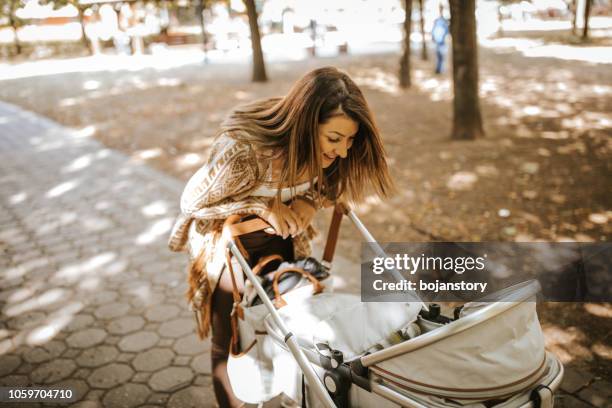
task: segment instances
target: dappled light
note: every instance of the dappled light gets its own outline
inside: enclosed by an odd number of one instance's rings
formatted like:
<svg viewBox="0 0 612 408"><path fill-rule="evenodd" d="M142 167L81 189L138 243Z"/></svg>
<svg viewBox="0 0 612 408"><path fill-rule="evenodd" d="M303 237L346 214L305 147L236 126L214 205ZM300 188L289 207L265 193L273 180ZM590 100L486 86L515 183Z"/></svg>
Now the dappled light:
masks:
<svg viewBox="0 0 612 408"><path fill-rule="evenodd" d="M568 14L548 17L549 9L527 17L519 11L533 2L520 2L508 7L516 15L498 21L496 2L478 2L479 101L484 124L484 137L468 141L452 140L454 88L450 46L443 72L435 73L435 45L432 42L433 7L426 10L425 39L414 16L411 49L411 88L399 88L399 57L401 52L403 10L390 2L363 2L369 13L329 10L328 20L337 27L299 15L283 17L261 34L269 82L252 83L248 25L236 18L239 35L213 36L205 54L199 29L182 34L170 30L166 37L143 43L143 49L123 49L110 35L97 55L34 60L50 52L51 45L36 46L35 55L0 62L0 98L27 110L0 103L0 377L16 383L30 382L55 385L65 382L84 388L85 399L115 406L107 401L116 391L131 406L153 405L180 406L176 394L203 397L193 392L212 384L207 354L211 344L195 339L193 311L186 305L186 256L168 251L168 237L178 213L183 183L207 160L220 126L234 107L258 99L285 95L295 80L316 67L332 65L346 71L362 89L380 130L397 194L383 200L370 190L355 210L376 238L386 242L608 242L612 231L612 207L610 201L610 157L612 157L612 20L608 16L593 16L589 41L572 34ZM585 369L591 376L585 384L610 375L612 305L608 303L542 303L537 306L548 348L571 369ZM334 291L359 293L360 234L348 221L339 233L338 254L332 266ZM575 261L575 253L566 253L559 260L543 249L533 265ZM490 264L494 276L511 278L514 271L502 262ZM331 210L319 211L313 224L321 232L326 232ZM326 233L314 237L315 254L320 257ZM154 397L135 401L141 389L155 390ZM300 30L288 29L292 22L284 17L305 20ZM172 36L178 42L197 36L197 43L166 44ZM429 60L420 59L424 38ZM29 37L36 27L25 27L22 32Z"/></svg>
<svg viewBox="0 0 612 408"><path fill-rule="evenodd" d="M447 187L451 190L468 190L472 189L474 185L477 181L478 177L475 173L462 171L454 174L450 177L447 183Z"/></svg>
<svg viewBox="0 0 612 408"><path fill-rule="evenodd" d="M71 182L65 182L58 185L54 187L46 193L46 197L51 198L55 198L60 196L77 187L78 183L74 181L69 181Z"/></svg>
<svg viewBox="0 0 612 408"><path fill-rule="evenodd" d="M146 231L139 234L136 238L135 243L138 245L146 245L150 244L159 239L165 240L172 226L172 223L175 219L171 217L167 217L156 221L149 226Z"/></svg>
<svg viewBox="0 0 612 408"><path fill-rule="evenodd" d="M95 128L86 126L78 130L65 129L42 121L24 127L17 140L21 150L30 149L30 155L23 159L12 151L3 153L3 164L16 167L22 165L29 170L2 174L3 199L0 203L3 222L0 231L0 245L4 253L0 278L0 305L3 317L0 329L1 376L11 382L23 375L13 373L23 362L30 370L34 382L51 384L66 379L82 363L91 372L89 351L99 355L105 350L91 349L107 337L105 330L118 334L132 331L136 324L133 319L146 312L152 323L154 332L147 338L162 342L168 331L157 322L166 318L164 308L161 312L147 311L165 301L169 288L177 291L169 300L177 312L169 317L182 318L181 324L191 327L190 312L183 307L184 281L180 278L183 267L181 259L164 257L148 260L150 255L164 252L168 231L177 209L176 202L166 200L157 184L163 176L93 141L90 137ZM138 351L140 346L116 342L105 347ZM114 191L130 191L132 205L117 199ZM200 342L172 353L191 353L204 347ZM19 185L24 180L36 180L43 188ZM21 219L24 210L29 215ZM153 334L159 328L161 335ZM133 228L125 229L129 222Z"/></svg>
<svg viewBox="0 0 612 408"><path fill-rule="evenodd" d="M358 71L354 77L356 83L361 86L383 92L393 95L397 95L399 92L399 88L398 81L395 75L380 69L367 69L362 71Z"/></svg>

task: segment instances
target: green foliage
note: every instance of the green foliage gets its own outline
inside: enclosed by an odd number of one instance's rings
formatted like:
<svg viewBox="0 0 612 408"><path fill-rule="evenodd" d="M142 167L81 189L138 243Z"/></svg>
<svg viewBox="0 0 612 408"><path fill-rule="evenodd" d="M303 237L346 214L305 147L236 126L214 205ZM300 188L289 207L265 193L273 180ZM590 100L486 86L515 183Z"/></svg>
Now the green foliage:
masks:
<svg viewBox="0 0 612 408"><path fill-rule="evenodd" d="M0 0L0 27L8 25L16 28L22 25L23 21L17 17L15 13L17 9L23 7L26 3L22 0Z"/></svg>

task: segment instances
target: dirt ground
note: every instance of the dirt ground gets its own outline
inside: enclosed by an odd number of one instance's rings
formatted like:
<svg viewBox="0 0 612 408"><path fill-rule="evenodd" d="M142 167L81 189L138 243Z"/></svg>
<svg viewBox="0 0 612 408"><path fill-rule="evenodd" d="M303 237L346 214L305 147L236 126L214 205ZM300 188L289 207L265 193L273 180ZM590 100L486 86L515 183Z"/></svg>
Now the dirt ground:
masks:
<svg viewBox="0 0 612 408"><path fill-rule="evenodd" d="M251 84L249 65L193 64L166 70L152 69L66 73L0 81L0 99L14 103L95 136L110 148L116 149L185 181L204 161L220 121L234 105L257 98L284 94L298 77L316 66L333 65L346 70L362 87L380 125L399 194L384 203L371 197L357 210L374 235L385 241L609 241L612 230L612 195L610 191L612 139L612 71L608 65L554 58L527 57L510 47L480 48L482 109L486 138L461 143L449 139L452 120L452 85L448 74L434 76L432 62L413 58L413 88L405 91L398 89L396 77L398 55L392 54L324 58L269 64L269 83ZM549 346L567 363L587 367L598 375L612 379L612 304L553 304L539 306ZM359 260L358 241L351 227L344 228L338 250L351 259ZM320 216L315 223L323 229L325 222Z"/></svg>

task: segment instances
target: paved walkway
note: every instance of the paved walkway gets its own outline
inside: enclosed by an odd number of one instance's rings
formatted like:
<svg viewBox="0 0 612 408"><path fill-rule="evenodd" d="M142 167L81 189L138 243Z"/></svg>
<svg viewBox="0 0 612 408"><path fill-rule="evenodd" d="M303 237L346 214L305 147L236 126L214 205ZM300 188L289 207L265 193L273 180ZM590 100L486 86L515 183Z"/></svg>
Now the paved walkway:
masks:
<svg viewBox="0 0 612 408"><path fill-rule="evenodd" d="M0 102L0 310L0 386L41 384L71 387L77 394L80 407L133 407L156 406L181 407L214 407L208 354L209 344L196 339L192 316L184 301L185 283L185 257L166 250L166 238L175 215L182 183L142 165L134 163L120 153L105 148L82 131L69 130L41 117ZM569 369L558 404L563 407L610 407L610 383L583 372ZM339 276L345 289L354 290L358 282L355 276Z"/></svg>
<svg viewBox="0 0 612 408"><path fill-rule="evenodd" d="M194 320L184 301L185 283L185 256L167 251L167 236L176 212L181 183L145 166L132 163L123 155L105 148L85 134L64 128L48 120L5 104L0 104L0 251L0 308L0 385L54 384L72 387L83 402L79 406L135 407L147 404L174 407L213 407L208 351L210 343L199 341L194 334Z"/></svg>

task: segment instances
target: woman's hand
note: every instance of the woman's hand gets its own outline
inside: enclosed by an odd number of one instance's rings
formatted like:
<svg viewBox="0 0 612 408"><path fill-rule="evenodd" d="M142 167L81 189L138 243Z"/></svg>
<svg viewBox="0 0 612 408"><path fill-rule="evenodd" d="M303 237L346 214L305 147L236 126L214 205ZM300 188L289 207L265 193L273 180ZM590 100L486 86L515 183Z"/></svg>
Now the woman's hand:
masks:
<svg viewBox="0 0 612 408"><path fill-rule="evenodd" d="M301 219L293 210L284 204L277 205L272 205L270 209L262 216L273 228L276 234L282 236L285 240L289 235L293 236L297 235L301 230Z"/></svg>
<svg viewBox="0 0 612 408"><path fill-rule="evenodd" d="M309 226L313 219L316 212L316 210L311 204L304 200L298 199L293 200L291 204L291 209L295 212L299 219L299 229L298 233L302 232Z"/></svg>

